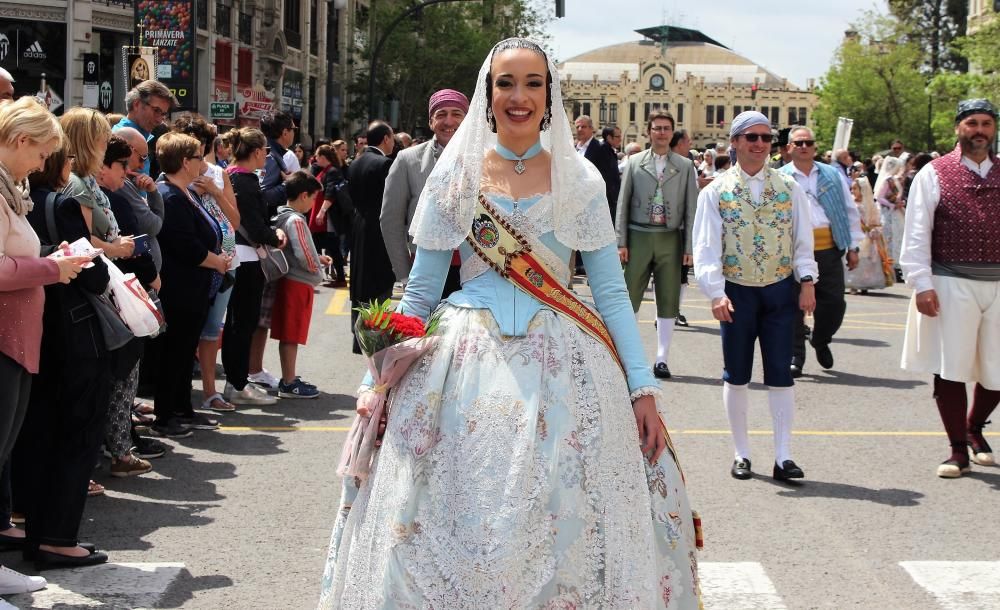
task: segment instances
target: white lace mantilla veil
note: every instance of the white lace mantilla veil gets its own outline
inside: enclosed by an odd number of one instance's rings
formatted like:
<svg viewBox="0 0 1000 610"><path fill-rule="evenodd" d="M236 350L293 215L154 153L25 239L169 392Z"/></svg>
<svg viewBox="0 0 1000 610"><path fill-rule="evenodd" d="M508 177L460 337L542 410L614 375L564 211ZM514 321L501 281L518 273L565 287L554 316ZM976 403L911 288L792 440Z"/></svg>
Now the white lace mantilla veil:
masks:
<svg viewBox="0 0 1000 610"><path fill-rule="evenodd" d="M484 155L497 144L497 135L493 133L487 121L488 94L486 84L493 56L499 49L524 48L535 49L535 43L524 39L512 38L502 41L493 47L480 69L476 89L465 118L441 155L427 180L410 226L410 232L416 245L431 250L452 250L459 246L471 230L475 208L480 190ZM593 164L578 154L574 145L563 103L556 65L545 55L551 77L551 126L540 134L542 145L551 155L553 226L556 238L565 245L575 250L592 251L616 242L616 237L609 213L604 181Z"/></svg>

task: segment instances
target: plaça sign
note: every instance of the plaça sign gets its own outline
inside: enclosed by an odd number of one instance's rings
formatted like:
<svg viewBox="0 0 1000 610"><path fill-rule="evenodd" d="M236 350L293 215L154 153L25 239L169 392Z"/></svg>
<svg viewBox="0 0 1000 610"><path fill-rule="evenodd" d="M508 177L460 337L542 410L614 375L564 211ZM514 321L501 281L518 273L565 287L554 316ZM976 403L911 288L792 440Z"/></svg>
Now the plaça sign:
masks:
<svg viewBox="0 0 1000 610"><path fill-rule="evenodd" d="M235 102L210 102L210 119L236 119L238 104Z"/></svg>

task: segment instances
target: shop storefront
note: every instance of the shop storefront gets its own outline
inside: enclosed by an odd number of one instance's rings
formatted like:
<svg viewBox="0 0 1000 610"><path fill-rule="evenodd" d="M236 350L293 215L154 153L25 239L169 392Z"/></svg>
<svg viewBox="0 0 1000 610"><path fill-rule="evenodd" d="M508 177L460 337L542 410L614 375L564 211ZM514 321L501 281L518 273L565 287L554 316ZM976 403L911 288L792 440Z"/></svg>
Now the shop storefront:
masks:
<svg viewBox="0 0 1000 610"><path fill-rule="evenodd" d="M43 94L52 111L60 115L64 109L66 69L66 24L44 21L28 21L8 19L0 19L0 66L9 71L15 80L15 96ZM40 91L43 77L46 85L46 91Z"/></svg>

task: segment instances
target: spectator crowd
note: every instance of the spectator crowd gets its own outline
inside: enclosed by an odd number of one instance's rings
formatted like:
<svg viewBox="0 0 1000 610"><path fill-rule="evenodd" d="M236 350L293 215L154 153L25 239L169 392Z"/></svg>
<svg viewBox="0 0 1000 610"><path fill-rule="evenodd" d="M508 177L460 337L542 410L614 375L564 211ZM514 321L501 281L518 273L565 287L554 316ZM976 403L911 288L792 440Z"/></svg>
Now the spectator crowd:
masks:
<svg viewBox="0 0 1000 610"><path fill-rule="evenodd" d="M317 398L319 389L295 373L299 346L306 344L316 286L346 287L345 258L349 249L353 211L347 189L347 143L321 142L312 155L293 141L297 129L291 116L280 111L264 116L259 128L242 127L220 134L217 127L195 113L176 112L177 101L165 85L149 79L127 92L125 115L106 115L84 107L70 108L57 118L36 97L4 95L0 101L0 300L7 313L0 321L0 382L5 387L0 406L0 549L18 551L39 570L89 566L109 561L96 544L79 540L79 531L87 498L106 492L93 478L96 466L116 478L147 474L171 448L156 437L175 439L219 428L218 415L246 405L274 405L278 400ZM45 588L45 579L0 566L0 595L23 593ZM156 330L140 329L126 313L119 290L130 290L147 306ZM282 371L274 375L262 366L269 337L276 341ZM14 90L11 76L0 69L0 91ZM226 383L219 388L216 361L220 355ZM200 377L202 396L194 399L191 379Z"/></svg>

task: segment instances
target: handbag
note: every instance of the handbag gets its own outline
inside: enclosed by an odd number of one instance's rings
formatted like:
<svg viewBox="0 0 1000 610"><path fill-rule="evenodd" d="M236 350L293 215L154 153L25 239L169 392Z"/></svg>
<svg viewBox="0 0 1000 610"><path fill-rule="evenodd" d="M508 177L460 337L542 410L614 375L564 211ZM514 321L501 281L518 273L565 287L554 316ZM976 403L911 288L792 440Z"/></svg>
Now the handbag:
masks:
<svg viewBox="0 0 1000 610"><path fill-rule="evenodd" d="M122 318L117 307L109 296L110 282L104 293L98 295L85 290L81 291L94 309L105 344L105 348L111 352L124 346L135 337L131 330ZM54 210L59 192L50 192L46 198L45 216L50 240L58 244L61 240L55 223Z"/></svg>
<svg viewBox="0 0 1000 610"><path fill-rule="evenodd" d="M289 271L289 263L287 258L282 250L266 244L262 245L255 244L242 226L237 230L249 244L253 245L259 258L260 266L265 278L268 283L276 281L286 275Z"/></svg>
<svg viewBox="0 0 1000 610"><path fill-rule="evenodd" d="M122 319L136 337L144 337L153 336L159 332L163 321L163 317L151 300L148 294L134 274L130 273L124 273L102 254L101 258L109 268L109 286Z"/></svg>

